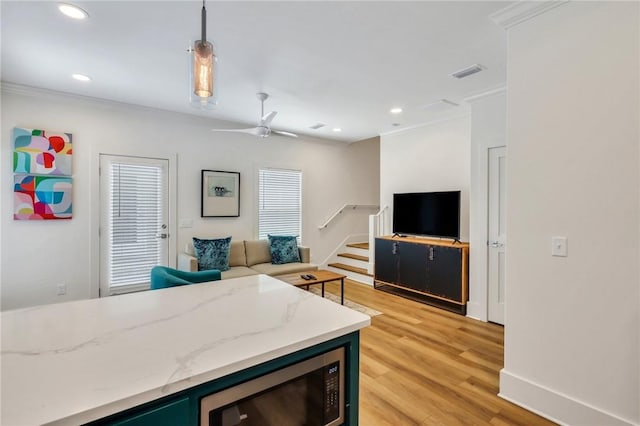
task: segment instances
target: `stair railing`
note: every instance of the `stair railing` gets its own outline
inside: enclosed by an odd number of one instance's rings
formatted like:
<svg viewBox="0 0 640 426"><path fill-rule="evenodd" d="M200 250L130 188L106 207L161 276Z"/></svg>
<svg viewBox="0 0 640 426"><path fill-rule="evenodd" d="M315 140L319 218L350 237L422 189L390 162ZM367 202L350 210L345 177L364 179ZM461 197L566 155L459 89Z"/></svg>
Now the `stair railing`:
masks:
<svg viewBox="0 0 640 426"><path fill-rule="evenodd" d="M380 207L377 205L355 204L345 204L341 207L322 224L317 228L320 230L327 228L330 223L346 210L367 209L377 209Z"/></svg>
<svg viewBox="0 0 640 426"><path fill-rule="evenodd" d="M369 216L369 260L367 270L368 274L373 274L374 268L375 242L375 238L383 235L386 233L387 227L388 212L389 210L388 206L384 206L378 213Z"/></svg>

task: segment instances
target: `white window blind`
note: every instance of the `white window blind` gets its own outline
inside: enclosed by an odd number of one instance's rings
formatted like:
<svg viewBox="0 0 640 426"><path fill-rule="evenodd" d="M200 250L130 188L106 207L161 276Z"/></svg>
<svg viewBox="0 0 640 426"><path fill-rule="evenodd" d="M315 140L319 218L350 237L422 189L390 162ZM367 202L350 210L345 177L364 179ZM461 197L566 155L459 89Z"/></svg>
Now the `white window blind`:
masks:
<svg viewBox="0 0 640 426"><path fill-rule="evenodd" d="M259 170L259 212L258 239L266 239L268 234L275 235L297 235L299 243L301 239L302 219L301 197L302 185L302 171L292 170L264 168Z"/></svg>
<svg viewBox="0 0 640 426"><path fill-rule="evenodd" d="M162 232L164 195L163 186L163 166L155 165L116 163L110 163L108 174L109 187L108 228L108 281L110 289L119 292L117 287L148 285L151 267L162 263L163 240L156 235Z"/></svg>

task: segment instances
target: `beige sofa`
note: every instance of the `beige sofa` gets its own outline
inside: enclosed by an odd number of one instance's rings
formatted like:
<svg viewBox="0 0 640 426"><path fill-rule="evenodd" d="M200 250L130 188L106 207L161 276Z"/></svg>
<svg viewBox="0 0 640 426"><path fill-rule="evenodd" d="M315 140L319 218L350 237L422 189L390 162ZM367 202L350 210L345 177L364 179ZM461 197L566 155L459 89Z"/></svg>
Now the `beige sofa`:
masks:
<svg viewBox="0 0 640 426"><path fill-rule="evenodd" d="M301 246L298 246L301 262L297 262L284 264L275 265L271 263L271 256L268 240L240 240L236 241L232 240L230 246L229 263L230 269L226 271L221 272L222 279L226 279L259 274L266 274L271 276L317 270L317 265L310 264L310 248ZM197 260L194 255L192 243L188 243L184 253L180 253L178 257L178 269L189 271L198 271L198 265Z"/></svg>

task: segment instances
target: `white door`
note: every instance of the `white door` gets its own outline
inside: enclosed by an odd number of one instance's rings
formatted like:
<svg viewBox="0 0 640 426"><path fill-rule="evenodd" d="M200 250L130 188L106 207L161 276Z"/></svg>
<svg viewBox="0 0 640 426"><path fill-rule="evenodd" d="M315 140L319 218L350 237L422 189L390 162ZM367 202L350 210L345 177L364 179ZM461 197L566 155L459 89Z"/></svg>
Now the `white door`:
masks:
<svg viewBox="0 0 640 426"><path fill-rule="evenodd" d="M488 321L504 324L505 280L506 265L505 260L506 220L506 147L489 148L489 173L488 216L489 220L488 229Z"/></svg>
<svg viewBox="0 0 640 426"><path fill-rule="evenodd" d="M156 265L167 265L169 256L168 187L168 159L163 159L117 156L100 154L100 200L101 204L100 235L100 295L104 296L148 289L150 285L150 269Z"/></svg>

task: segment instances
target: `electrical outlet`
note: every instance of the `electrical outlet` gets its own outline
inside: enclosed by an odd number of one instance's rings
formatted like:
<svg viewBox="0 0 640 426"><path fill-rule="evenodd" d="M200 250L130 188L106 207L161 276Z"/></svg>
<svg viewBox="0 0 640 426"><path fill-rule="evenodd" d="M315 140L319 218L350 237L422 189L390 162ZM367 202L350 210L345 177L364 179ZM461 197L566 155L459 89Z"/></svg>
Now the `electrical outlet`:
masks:
<svg viewBox="0 0 640 426"><path fill-rule="evenodd" d="M66 284L62 283L61 283L57 285L57 295L65 295L67 291Z"/></svg>

